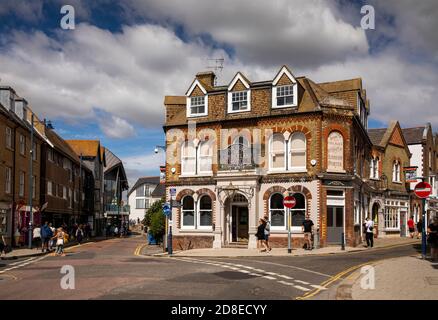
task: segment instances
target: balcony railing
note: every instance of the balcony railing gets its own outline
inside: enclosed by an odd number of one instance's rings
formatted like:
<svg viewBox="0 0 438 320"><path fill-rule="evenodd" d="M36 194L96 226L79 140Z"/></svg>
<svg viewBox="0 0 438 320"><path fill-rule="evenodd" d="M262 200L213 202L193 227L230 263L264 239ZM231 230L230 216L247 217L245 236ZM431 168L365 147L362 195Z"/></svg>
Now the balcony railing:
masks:
<svg viewBox="0 0 438 320"><path fill-rule="evenodd" d="M130 211L130 206L128 205L121 206L109 204L105 205L105 212L108 213L114 214L121 213L129 213Z"/></svg>
<svg viewBox="0 0 438 320"><path fill-rule="evenodd" d="M257 166L254 160L254 155L257 155L256 151L256 146L252 145L247 145L239 143L231 145L225 149L219 151L219 170L248 170L255 169Z"/></svg>

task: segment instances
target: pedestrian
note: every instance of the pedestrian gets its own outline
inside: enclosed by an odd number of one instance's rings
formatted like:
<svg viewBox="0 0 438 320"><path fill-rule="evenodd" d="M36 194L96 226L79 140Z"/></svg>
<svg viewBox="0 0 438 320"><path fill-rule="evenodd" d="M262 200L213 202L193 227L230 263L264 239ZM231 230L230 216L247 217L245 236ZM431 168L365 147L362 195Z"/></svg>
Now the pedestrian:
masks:
<svg viewBox="0 0 438 320"><path fill-rule="evenodd" d="M366 220L365 225L366 233L366 237L367 247L373 247L373 239L374 233L373 235L374 222L369 218L371 217L367 217Z"/></svg>
<svg viewBox="0 0 438 320"><path fill-rule="evenodd" d="M58 255L65 256L64 250L65 234L62 227L58 228L55 236L53 237L56 241L56 250L55 255Z"/></svg>
<svg viewBox="0 0 438 320"><path fill-rule="evenodd" d="M302 224L302 230L304 234L305 248L305 250L312 250L313 248L312 238L314 225L313 221L310 219L310 215L306 215L306 217Z"/></svg>
<svg viewBox="0 0 438 320"><path fill-rule="evenodd" d="M38 226L36 226L33 230L33 241L36 248L38 248L40 245L42 249L41 232L41 228Z"/></svg>
<svg viewBox="0 0 438 320"><path fill-rule="evenodd" d="M49 251L52 251L56 244L54 239L50 239L49 242ZM49 223L49 227L51 231L52 236L55 235L56 231L55 227L53 227L52 223Z"/></svg>
<svg viewBox="0 0 438 320"><path fill-rule="evenodd" d="M417 239L420 239L421 236L423 231L423 221L421 217L417 223Z"/></svg>
<svg viewBox="0 0 438 320"><path fill-rule="evenodd" d="M411 216L407 223L409 231L410 237L413 238L414 238L415 232L415 223L413 218L415 217Z"/></svg>
<svg viewBox="0 0 438 320"><path fill-rule="evenodd" d="M6 242L3 235L1 235L0 240L0 256L2 256L6 255Z"/></svg>
<svg viewBox="0 0 438 320"><path fill-rule="evenodd" d="M265 243L268 249L269 252L270 250L271 252L272 248L269 243L270 232L271 222L269 220L269 216L265 214L264 219L266 222L264 233L265 235Z"/></svg>
<svg viewBox="0 0 438 320"><path fill-rule="evenodd" d="M90 240L89 239L91 235L91 227L89 223L87 223L84 228L86 240Z"/></svg>
<svg viewBox="0 0 438 320"><path fill-rule="evenodd" d="M438 216L435 216L432 221L429 225L427 230L428 234L427 240L430 246L431 250L431 261L434 262L438 261Z"/></svg>
<svg viewBox="0 0 438 320"><path fill-rule="evenodd" d="M42 239L42 244L41 249L43 253L45 251L43 250L49 251L49 243L54 234L49 225L48 221L46 221L42 227L40 231L41 241Z"/></svg>
<svg viewBox="0 0 438 320"><path fill-rule="evenodd" d="M77 241L80 246L83 239L84 233L82 227L82 223L81 226L80 224L76 230L75 236Z"/></svg>
<svg viewBox="0 0 438 320"><path fill-rule="evenodd" d="M258 242L259 246L259 252L266 252L268 249L266 245L265 238L265 232L264 232L266 225L266 221L264 218L260 218L259 221L259 226L258 226L256 235ZM264 247L264 249L260 249L263 247Z"/></svg>
<svg viewBox="0 0 438 320"><path fill-rule="evenodd" d="M119 230L117 226L117 224L114 228L114 236L117 236L119 232Z"/></svg>
<svg viewBox="0 0 438 320"><path fill-rule="evenodd" d="M124 224L122 224L120 230L120 237L123 237L125 233L125 229Z"/></svg>

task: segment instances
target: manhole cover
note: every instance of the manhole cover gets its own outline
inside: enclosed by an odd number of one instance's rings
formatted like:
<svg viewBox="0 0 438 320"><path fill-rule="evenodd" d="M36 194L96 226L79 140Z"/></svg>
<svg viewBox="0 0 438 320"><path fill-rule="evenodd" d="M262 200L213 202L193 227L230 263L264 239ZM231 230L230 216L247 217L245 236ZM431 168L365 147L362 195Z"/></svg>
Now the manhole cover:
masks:
<svg viewBox="0 0 438 320"><path fill-rule="evenodd" d="M429 285L438 285L438 277L425 277L426 280Z"/></svg>

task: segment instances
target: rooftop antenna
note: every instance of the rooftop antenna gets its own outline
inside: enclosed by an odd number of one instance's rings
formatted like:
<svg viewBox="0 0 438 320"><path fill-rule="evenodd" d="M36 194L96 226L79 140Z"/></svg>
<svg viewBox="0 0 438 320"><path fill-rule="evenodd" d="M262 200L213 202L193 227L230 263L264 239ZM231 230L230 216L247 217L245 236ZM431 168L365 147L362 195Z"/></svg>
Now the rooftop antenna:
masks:
<svg viewBox="0 0 438 320"><path fill-rule="evenodd" d="M207 65L207 69L211 69L215 71L216 74L221 74L224 67L224 60L223 56L220 58L209 58L207 59L208 63ZM216 86L217 84L217 76L214 81L215 81L214 85Z"/></svg>

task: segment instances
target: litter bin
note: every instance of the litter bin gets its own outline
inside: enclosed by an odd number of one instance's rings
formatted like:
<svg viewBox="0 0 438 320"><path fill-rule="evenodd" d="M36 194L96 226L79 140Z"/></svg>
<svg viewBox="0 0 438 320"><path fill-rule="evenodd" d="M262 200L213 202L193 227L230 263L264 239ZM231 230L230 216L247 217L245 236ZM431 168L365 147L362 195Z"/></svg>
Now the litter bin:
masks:
<svg viewBox="0 0 438 320"><path fill-rule="evenodd" d="M157 245L157 241L156 240L150 232L148 232L148 236L147 237L149 246L150 245Z"/></svg>

